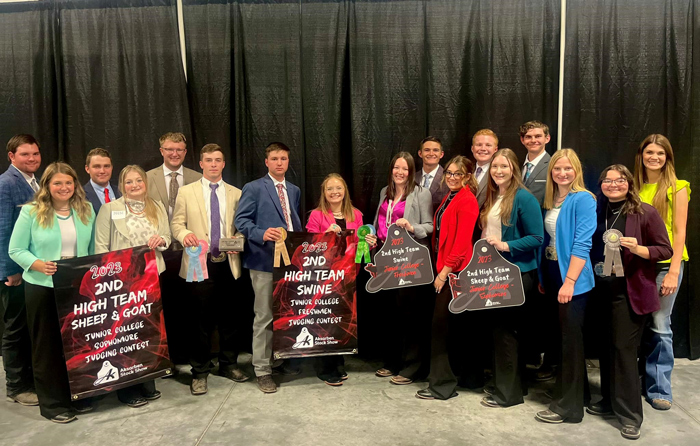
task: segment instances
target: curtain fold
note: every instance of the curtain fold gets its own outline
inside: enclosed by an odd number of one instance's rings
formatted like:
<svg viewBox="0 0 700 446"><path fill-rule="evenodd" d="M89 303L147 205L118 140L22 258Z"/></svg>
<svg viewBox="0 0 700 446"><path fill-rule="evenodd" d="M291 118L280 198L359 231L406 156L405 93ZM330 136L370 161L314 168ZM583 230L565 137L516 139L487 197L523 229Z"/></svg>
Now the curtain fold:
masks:
<svg viewBox="0 0 700 446"><path fill-rule="evenodd" d="M0 134L3 138L0 142L2 148L12 135L20 133L29 133L34 135L41 145L44 165L59 158L60 145L59 99L61 95L56 78L56 60L54 51L56 18L52 4L44 2L28 2L26 3L0 3L0 64L3 68L0 72ZM7 156L0 156L0 171L4 171L9 165Z"/></svg>
<svg viewBox="0 0 700 446"><path fill-rule="evenodd" d="M76 167L84 165L85 156L89 150L99 146L111 151L116 169L135 162L149 169L163 162L158 150L158 137L169 131L178 131L190 136L191 129L184 74L180 51L175 0L56 0L60 23L60 61L64 95L65 160ZM190 143L187 156L194 165L195 151Z"/></svg>

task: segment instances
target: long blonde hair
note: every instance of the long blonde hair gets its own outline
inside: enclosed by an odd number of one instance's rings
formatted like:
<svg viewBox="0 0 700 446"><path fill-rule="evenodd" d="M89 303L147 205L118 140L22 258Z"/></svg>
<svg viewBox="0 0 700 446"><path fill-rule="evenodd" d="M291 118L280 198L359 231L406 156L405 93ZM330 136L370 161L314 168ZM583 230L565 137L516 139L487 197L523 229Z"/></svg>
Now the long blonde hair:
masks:
<svg viewBox="0 0 700 446"><path fill-rule="evenodd" d="M39 189L36 193L32 202L28 203L35 206L33 212L40 226L44 228L49 228L53 226L55 211L50 190L50 182L56 174L65 174L72 178L74 185L74 192L69 201L69 207L76 212L83 224L87 225L94 212L90 204L85 197L85 193L81 185L79 184L76 172L70 165L62 162L52 162L46 169L39 183Z"/></svg>
<svg viewBox="0 0 700 446"><path fill-rule="evenodd" d="M651 144L656 144L664 149L666 156L666 160L661 169L661 173L660 178L657 184L657 190L651 203L665 222L668 216L669 200L667 194L669 188L673 189L672 197L675 197L677 176L676 176L673 150L669 140L664 136L660 134L651 134L644 139L641 143L635 158L635 165L634 182L637 189L641 191L642 187L648 182L645 165L643 163L643 153L645 148ZM672 204L675 204L675 199ZM675 212L671 214L674 216Z"/></svg>
<svg viewBox="0 0 700 446"><path fill-rule="evenodd" d="M512 211L515 197L519 189L524 188L521 177L521 173L517 157L513 151L507 148L504 148L497 151L494 155L489 168L493 168L495 159L500 156L504 157L510 166L512 177L505 193L503 196L500 207L500 218L503 225L510 226L510 218ZM486 224L489 213L498 199L499 187L495 182L489 171L488 176L487 196L481 211L480 220L483 228Z"/></svg>
<svg viewBox="0 0 700 446"><path fill-rule="evenodd" d="M346 222L352 222L355 220L354 213L354 208L351 202L346 182L344 180L338 173L332 173L327 175L321 185L321 194L317 208L324 216L331 210L330 204L326 198L325 194L325 190L328 182L334 179L339 181L342 185L345 191L341 206L341 210Z"/></svg>
<svg viewBox="0 0 700 446"><path fill-rule="evenodd" d="M546 190L543 208L548 210L553 208L555 199L558 195L558 187L552 178L552 172L555 165L560 159L565 158L569 160L575 172L575 177L570 187L570 192L586 192L595 198L595 195L586 188L583 178L582 166L576 153L573 149L565 148L557 151L551 158L548 167Z"/></svg>
<svg viewBox="0 0 700 446"><path fill-rule="evenodd" d="M143 185L145 192L144 194L145 198L145 214L147 219L155 229L159 227L159 217L158 208L154 200L148 196L148 182L146 173L139 165L127 165L121 170L119 177L119 189L126 203L127 197L124 188L124 184L125 176L132 171L137 172L141 177L143 181Z"/></svg>

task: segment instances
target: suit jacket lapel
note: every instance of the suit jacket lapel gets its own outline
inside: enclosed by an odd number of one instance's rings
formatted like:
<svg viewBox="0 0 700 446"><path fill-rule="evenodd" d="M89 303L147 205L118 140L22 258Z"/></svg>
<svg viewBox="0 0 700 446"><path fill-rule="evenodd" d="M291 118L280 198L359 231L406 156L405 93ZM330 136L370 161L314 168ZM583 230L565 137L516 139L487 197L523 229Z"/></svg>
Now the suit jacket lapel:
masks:
<svg viewBox="0 0 700 446"><path fill-rule="evenodd" d="M483 174L483 175L481 180L478 185L477 197L483 193L487 186L489 174L489 172L488 171Z"/></svg>
<svg viewBox="0 0 700 446"><path fill-rule="evenodd" d="M126 218L119 219L111 219L114 223L115 229L124 237L129 241L129 233L128 229L126 225ZM118 205L119 209L112 209L112 211L126 211L125 203L121 202L118 202L111 206L115 207Z"/></svg>
<svg viewBox="0 0 700 446"><path fill-rule="evenodd" d="M30 185L29 185L24 177L20 172L18 169L13 166L12 165L9 169L13 176L15 177L16 181L20 183L19 187L24 189L32 194L32 196L34 195L34 191ZM40 179L37 179L37 185L39 180Z"/></svg>
<svg viewBox="0 0 700 446"><path fill-rule="evenodd" d="M169 203L168 196L165 183L165 179L164 172L162 166L160 166L155 173L156 178L155 182L157 191L161 198L161 201L168 210Z"/></svg>
<svg viewBox="0 0 700 446"><path fill-rule="evenodd" d="M431 194L433 194L438 191L440 187L440 183L442 179L443 173L444 170L442 166L439 165L431 184L430 189Z"/></svg>
<svg viewBox="0 0 700 446"><path fill-rule="evenodd" d="M203 228L208 228L209 226L206 207L204 199L203 192L201 185L198 187L194 187L193 192L200 211L199 213L202 218Z"/></svg>
<svg viewBox="0 0 700 446"><path fill-rule="evenodd" d="M226 183L224 183L226 192L226 210L225 233L221 236L228 237L232 237L234 234L234 188Z"/></svg>
<svg viewBox="0 0 700 446"><path fill-rule="evenodd" d="M533 170L525 183L525 186L528 187L532 184L537 176L543 169L547 169L548 164L551 157L547 152L537 165Z"/></svg>
<svg viewBox="0 0 700 446"><path fill-rule="evenodd" d="M266 189L270 196L272 201L274 204L282 220L286 222L286 217L283 212L281 206L278 193L273 183L272 179L269 178L269 176L264 176L263 179ZM286 204L289 206L289 203Z"/></svg>
<svg viewBox="0 0 700 446"><path fill-rule="evenodd" d="M411 212L412 210L412 204L414 197L415 193L410 193L406 198L404 216L405 219ZM416 192L416 189L414 189L414 192Z"/></svg>

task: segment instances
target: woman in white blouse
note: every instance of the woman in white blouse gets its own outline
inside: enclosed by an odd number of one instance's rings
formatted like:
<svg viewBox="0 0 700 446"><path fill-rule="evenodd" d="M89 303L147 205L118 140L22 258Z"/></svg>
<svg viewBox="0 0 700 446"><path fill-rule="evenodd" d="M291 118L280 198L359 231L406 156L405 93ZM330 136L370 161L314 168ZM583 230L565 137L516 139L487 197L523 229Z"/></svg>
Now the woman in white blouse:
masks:
<svg viewBox="0 0 700 446"><path fill-rule="evenodd" d="M156 249L156 257L159 274L163 272L165 267L161 252L170 245L171 239L167 213L163 204L150 198L147 194L147 175L141 167L134 165L128 165L121 172L119 178L119 189L123 196L102 206L95 222L95 253L97 254L145 245L152 249ZM117 394L120 401L132 407L142 406L160 397L161 393L155 387L155 380L118 390Z"/></svg>

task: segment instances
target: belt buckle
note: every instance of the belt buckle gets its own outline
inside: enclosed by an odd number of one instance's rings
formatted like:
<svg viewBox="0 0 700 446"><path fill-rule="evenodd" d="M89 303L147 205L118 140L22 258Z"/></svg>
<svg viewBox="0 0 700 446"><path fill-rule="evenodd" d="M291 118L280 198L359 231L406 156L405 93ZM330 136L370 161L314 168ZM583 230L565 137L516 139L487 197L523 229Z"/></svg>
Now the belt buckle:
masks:
<svg viewBox="0 0 700 446"><path fill-rule="evenodd" d="M556 250L554 247L549 246L545 248L545 257L547 260L556 261L558 260L558 258Z"/></svg>
<svg viewBox="0 0 700 446"><path fill-rule="evenodd" d="M214 255L210 253L209 256L212 263L218 263L222 262L226 260L226 253L221 252L219 255L220 256L214 256Z"/></svg>

